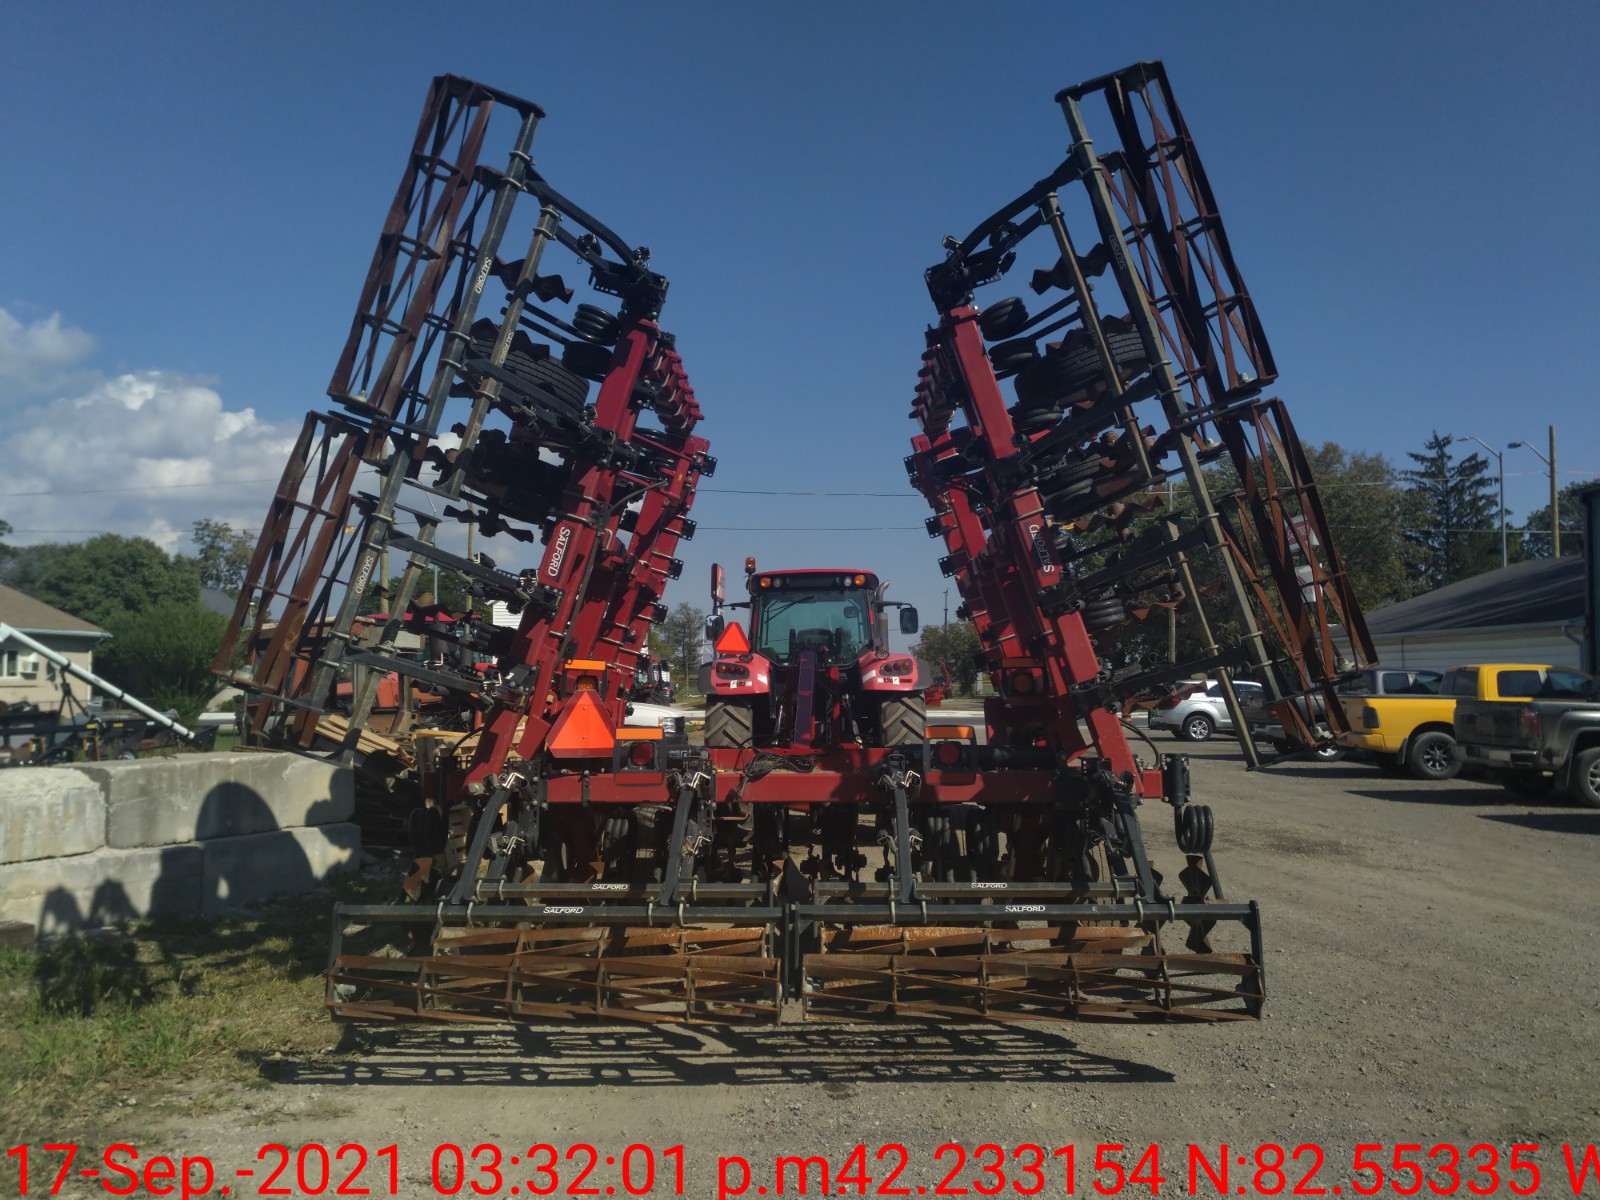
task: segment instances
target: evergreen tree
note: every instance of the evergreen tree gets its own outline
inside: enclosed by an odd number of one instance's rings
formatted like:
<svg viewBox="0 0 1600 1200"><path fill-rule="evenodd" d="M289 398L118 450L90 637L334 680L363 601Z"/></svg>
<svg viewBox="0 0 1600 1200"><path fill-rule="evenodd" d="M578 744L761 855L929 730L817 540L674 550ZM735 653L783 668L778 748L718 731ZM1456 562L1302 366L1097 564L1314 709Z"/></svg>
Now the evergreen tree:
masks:
<svg viewBox="0 0 1600 1200"><path fill-rule="evenodd" d="M1417 553L1416 568L1426 589L1437 588L1499 567L1500 514L1494 492L1499 479L1488 472L1488 460L1476 452L1457 461L1450 451L1455 438L1434 432L1423 453L1407 452L1416 467L1401 474L1407 483L1408 519L1403 536Z"/></svg>
<svg viewBox="0 0 1600 1200"><path fill-rule="evenodd" d="M1562 556L1581 555L1584 551L1584 521L1582 507L1578 497L1579 490L1596 485L1600 480L1570 484L1558 493L1561 537L1561 552ZM1551 516L1549 503L1525 517L1521 538L1524 556L1534 558L1550 557L1552 553Z"/></svg>

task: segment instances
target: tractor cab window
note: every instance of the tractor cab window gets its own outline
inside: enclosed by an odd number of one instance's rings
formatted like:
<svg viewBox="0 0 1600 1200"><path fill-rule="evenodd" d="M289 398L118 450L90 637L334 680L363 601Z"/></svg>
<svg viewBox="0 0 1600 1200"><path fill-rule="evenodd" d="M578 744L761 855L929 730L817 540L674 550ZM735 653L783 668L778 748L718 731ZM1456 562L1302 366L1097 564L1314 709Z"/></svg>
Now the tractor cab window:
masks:
<svg viewBox="0 0 1600 1200"><path fill-rule="evenodd" d="M871 641L869 595L864 591L797 590L771 593L761 597L755 651L776 662L788 663L797 651L807 648L825 650L832 662L852 661Z"/></svg>

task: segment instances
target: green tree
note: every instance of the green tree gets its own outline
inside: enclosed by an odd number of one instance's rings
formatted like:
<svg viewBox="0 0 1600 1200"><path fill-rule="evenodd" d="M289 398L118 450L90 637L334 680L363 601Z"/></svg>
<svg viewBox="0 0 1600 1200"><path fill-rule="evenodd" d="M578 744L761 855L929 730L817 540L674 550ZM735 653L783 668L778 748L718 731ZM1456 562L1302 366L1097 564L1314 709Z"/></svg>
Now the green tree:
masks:
<svg viewBox="0 0 1600 1200"><path fill-rule="evenodd" d="M705 612L684 601L676 607L659 627L660 638L665 644L675 669L682 669L678 679L680 688L685 688L696 676L704 640Z"/></svg>
<svg viewBox="0 0 1600 1200"><path fill-rule="evenodd" d="M920 641L913 649L913 653L930 663L937 674L947 668L953 685L964 695L973 695L980 670L980 656L982 652L982 643L975 626L970 621L954 621L939 625L930 625L923 628Z"/></svg>
<svg viewBox="0 0 1600 1200"><path fill-rule="evenodd" d="M1476 453L1456 461L1450 450L1454 438L1434 432L1422 453L1407 453L1417 467L1403 472L1409 503L1404 537L1417 552L1417 571L1425 589L1434 589L1499 567L1499 509L1493 493L1498 479L1490 473L1488 460Z"/></svg>
<svg viewBox="0 0 1600 1200"><path fill-rule="evenodd" d="M117 613L105 623L113 636L96 651L96 670L112 682L160 710L177 709L180 720L187 724L194 720L222 685L210 672L228 622L226 618L202 609L194 598L187 601L166 601L137 612Z"/></svg>
<svg viewBox="0 0 1600 1200"><path fill-rule="evenodd" d="M14 552L13 548L7 546L0 542L0 565L3 565ZM13 532L13 528L5 519L0 519L0 539L8 536Z"/></svg>
<svg viewBox="0 0 1600 1200"><path fill-rule="evenodd" d="M480 603L475 604L459 574L440 568L437 599L432 589L434 580L431 568L423 571L413 595L413 603L423 607L437 602L453 614L484 610L485 606ZM389 578L382 593L377 589L370 589L364 597L358 611L362 614L391 613L391 598L398 596L402 576L394 575Z"/></svg>
<svg viewBox="0 0 1600 1200"><path fill-rule="evenodd" d="M201 584L235 594L242 586L254 551L256 535L232 528L229 524L208 519L194 521L192 539L195 549L194 556Z"/></svg>
<svg viewBox="0 0 1600 1200"><path fill-rule="evenodd" d="M1557 496L1561 537L1561 552L1562 556L1581 555L1584 551L1585 534L1583 512L1577 493L1586 488L1594 486L1599 480L1571 484L1559 492ZM1528 515L1520 536L1521 543L1525 557L1543 558L1551 556L1553 545L1550 504L1546 504Z"/></svg>
<svg viewBox="0 0 1600 1200"><path fill-rule="evenodd" d="M84 542L26 547L8 566L7 583L30 596L109 630L119 617L167 605L194 605L198 602L199 578L193 560L171 557L151 540L107 533Z"/></svg>
<svg viewBox="0 0 1600 1200"><path fill-rule="evenodd" d="M1398 483L1392 465L1383 455L1350 451L1332 442L1306 449L1328 522L1334 545L1362 607L1368 610L1409 597L1418 590L1416 570L1420 554L1414 543L1394 536L1396 530L1407 528L1413 501Z"/></svg>

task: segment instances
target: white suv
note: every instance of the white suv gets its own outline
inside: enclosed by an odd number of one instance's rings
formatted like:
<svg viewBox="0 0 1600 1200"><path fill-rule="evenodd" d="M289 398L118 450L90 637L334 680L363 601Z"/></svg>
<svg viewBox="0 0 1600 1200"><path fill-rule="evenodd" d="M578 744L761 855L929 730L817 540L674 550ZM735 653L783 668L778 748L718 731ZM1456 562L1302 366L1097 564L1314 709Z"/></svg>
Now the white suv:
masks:
<svg viewBox="0 0 1600 1200"><path fill-rule="evenodd" d="M1234 732L1234 725L1225 703L1220 685L1214 681L1204 682L1197 681L1192 692L1163 700L1150 710L1149 724L1152 729L1166 729L1180 740L1205 741L1218 731ZM1233 684L1242 708L1264 700L1264 689L1258 684L1244 680L1235 680Z"/></svg>

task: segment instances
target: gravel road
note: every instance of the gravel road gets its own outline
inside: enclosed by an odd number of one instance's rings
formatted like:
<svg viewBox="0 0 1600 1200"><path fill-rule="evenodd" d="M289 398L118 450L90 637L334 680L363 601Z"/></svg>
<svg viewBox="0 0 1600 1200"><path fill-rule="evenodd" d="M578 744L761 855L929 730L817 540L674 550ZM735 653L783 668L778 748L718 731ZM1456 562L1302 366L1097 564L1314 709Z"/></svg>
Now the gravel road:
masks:
<svg viewBox="0 0 1600 1200"><path fill-rule="evenodd" d="M873 1195L899 1156L875 1157L882 1144L903 1144L909 1163L893 1185L931 1193L957 1161L953 1142L969 1155L951 1185L995 1187L973 1154L983 1142L1006 1148L1004 1196L1033 1188L1025 1142L1043 1147L1045 1195L1064 1195L1065 1156L1053 1151L1074 1144L1079 1196L1116 1177L1092 1171L1097 1144L1121 1142L1129 1170L1149 1144L1160 1144L1161 1195L1217 1194L1204 1169L1190 1193L1189 1145L1201 1147L1214 1168L1228 1144L1228 1194L1271 1190L1280 1177L1256 1174L1259 1145L1318 1146L1323 1162L1301 1188L1351 1191L1353 1146L1378 1142L1377 1160L1392 1165L1396 1142L1459 1147L1461 1193L1573 1195L1560 1145L1600 1138L1600 812L1516 804L1496 786L1467 780L1428 785L1357 763L1293 763L1248 773L1227 741L1192 748L1195 796L1217 811L1217 860L1231 899L1257 898L1265 913L1269 995L1266 1020L1201 1026L786 1026L764 1031L412 1029L384 1031L382 1044L352 1064L281 1063L270 1085L242 1092L229 1114L154 1132L141 1148L211 1155L231 1173L267 1141L399 1145L400 1195L434 1195L428 1168L435 1145L497 1143L522 1159L496 1191L488 1174L474 1177L492 1195L529 1194L529 1145L591 1143L601 1159L586 1184L626 1195L618 1159L630 1143L654 1148L656 1188L642 1192L643 1151L632 1156L634 1194L672 1195L669 1147L682 1145L687 1196L718 1196L719 1157L744 1156L752 1166L747 1195L775 1194L775 1157L826 1155L837 1173L856 1144L865 1144ZM1179 864L1161 807L1147 817L1158 866ZM1499 1150L1497 1190L1465 1160L1479 1142ZM1540 1177L1508 1171L1512 1143L1529 1142ZM1315 1163L1309 1148L1289 1162L1287 1195ZM738 1162L720 1164L724 1195L741 1182ZM563 1195L585 1156L560 1164ZM364 1181L376 1195L388 1191L372 1166ZM1581 1191L1600 1196L1600 1167ZM1449 1175L1436 1171L1428 1184L1448 1191ZM831 1194L862 1193L832 1179ZM784 1194L798 1194L792 1165ZM813 1163L808 1195L822 1183Z"/></svg>

